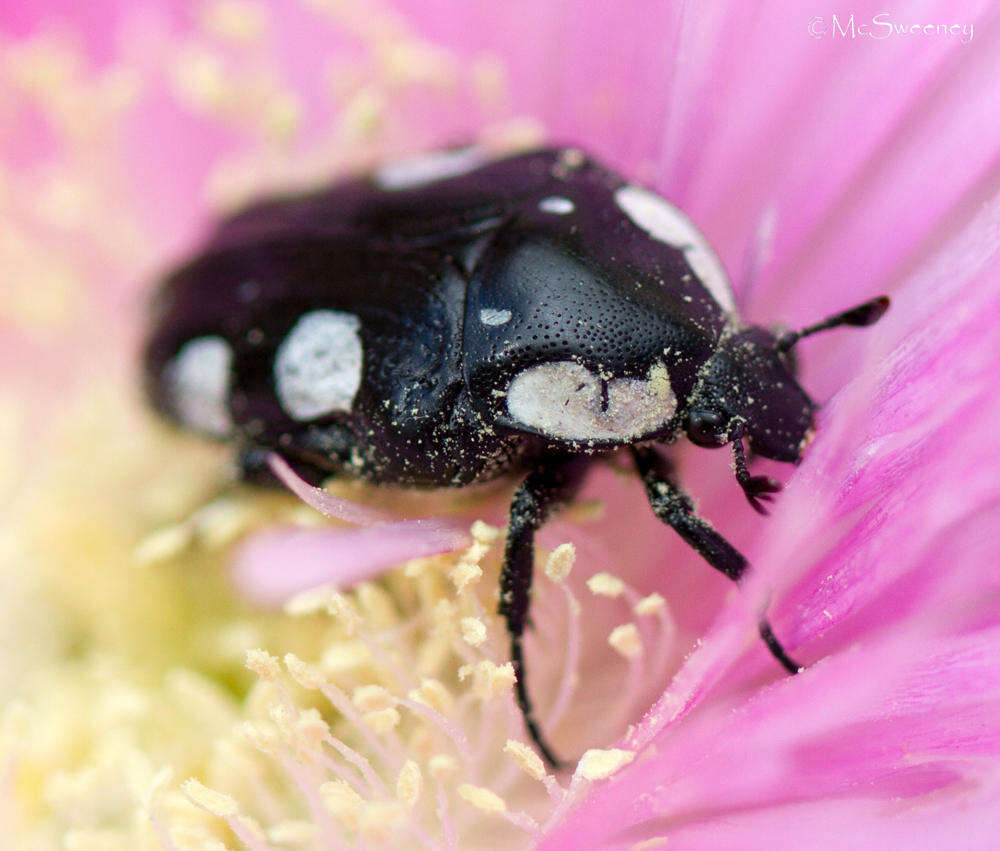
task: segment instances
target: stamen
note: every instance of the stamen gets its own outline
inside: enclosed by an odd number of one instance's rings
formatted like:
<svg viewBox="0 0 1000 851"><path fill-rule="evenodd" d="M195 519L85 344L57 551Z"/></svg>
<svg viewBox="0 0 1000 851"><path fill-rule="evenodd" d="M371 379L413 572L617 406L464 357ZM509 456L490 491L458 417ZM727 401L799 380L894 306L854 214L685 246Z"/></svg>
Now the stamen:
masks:
<svg viewBox="0 0 1000 851"><path fill-rule="evenodd" d="M626 765L632 762L636 755L634 751L619 749L589 749L580 760L574 775L589 781L593 781L608 778Z"/></svg>
<svg viewBox="0 0 1000 851"><path fill-rule="evenodd" d="M454 851L457 847L457 837L454 825L450 816L448 798L444 784L441 780L437 778L437 803L436 814L440 825L445 847L449 851Z"/></svg>
<svg viewBox="0 0 1000 851"><path fill-rule="evenodd" d="M594 575L587 580L587 585L590 591L596 595L611 597L617 597L623 594L625 587L624 582L619 578L605 572L601 572Z"/></svg>
<svg viewBox="0 0 1000 851"><path fill-rule="evenodd" d="M264 839L264 835L252 821L240 815L237 803L232 797L209 788L193 777L182 783L182 789L190 800L207 811L224 819L238 839L253 851L270 851Z"/></svg>
<svg viewBox="0 0 1000 851"><path fill-rule="evenodd" d="M408 760L403 766L398 776L396 786L396 794L398 799L411 809L416 806L422 792L422 775L418 764L412 760Z"/></svg>
<svg viewBox="0 0 1000 851"><path fill-rule="evenodd" d="M659 594L654 592L638 601L633 607L635 614L640 616L644 616L661 613L665 607L665 599Z"/></svg>
<svg viewBox="0 0 1000 851"><path fill-rule="evenodd" d="M503 749L505 753L510 754L522 769L531 777L542 782L548 774L542 760L528 745L514 740L508 739Z"/></svg>
<svg viewBox="0 0 1000 851"><path fill-rule="evenodd" d="M472 686L473 693L485 702L513 689L516 677L513 664L509 662L502 665L498 665L487 660L484 660L474 665L464 665L458 669L458 677L461 682L471 676L473 681Z"/></svg>
<svg viewBox="0 0 1000 851"><path fill-rule="evenodd" d="M237 812L238 827L260 844L318 836L337 848L360 842L373 846L458 847L475 824L473 812L496 816L534 837L540 829L534 814L510 809L507 801L523 800L528 779L544 787L545 820L569 806L576 789L624 765L632 751L589 751L567 790L547 770L538 753L514 737L524 732L514 700L515 668L493 645L504 624L485 604L497 568L496 529L483 525L473 528L473 545L460 554L424 559L419 571L401 571L388 583L365 583L348 593L326 588L300 594L285 606L290 615L321 619L328 614L333 641L318 649L319 662L309 662L290 652L281 660L261 649L247 653L247 665L261 680L246 703L248 713L266 713L258 720L245 722L238 730L262 758L277 766L309 810L305 821L282 817L286 802L274 799L273 790L247 778L257 772L252 763L212 778L232 777L233 788L257 787L256 797L242 803L268 815L266 833ZM619 604L596 600L589 605L621 605L636 618L611 630L608 643L629 663L624 683L613 690L611 711L588 730L591 743L619 735L624 724L636 715L648 676L661 677L673 628L664 599L655 593L644 598L612 572L602 571L591 576L587 587L599 598L622 599ZM561 588L558 595L544 579L536 588L535 628L529 635L528 654L555 640L564 649L559 659L546 659L542 667L550 681L558 674L558 687L546 714L545 729L554 730L569 710L581 683L580 665L583 631L581 608L567 580L581 546L591 564L615 566L615 555L574 532L575 544L559 543L545 561L546 577ZM326 698L331 709L301 708L292 683ZM437 800L424 805L424 772L435 783ZM196 698L223 722L230 709L212 709L212 694ZM442 682L452 676L467 684L456 697ZM471 806L451 812L448 796L461 798ZM395 581L412 587L399 595L388 592ZM512 759L496 763L501 750Z"/></svg>
<svg viewBox="0 0 1000 851"><path fill-rule="evenodd" d="M482 621L477 618L471 617L464 617L461 621L462 638L469 644L474 647L478 647L486 641L487 633L486 625Z"/></svg>
<svg viewBox="0 0 1000 851"><path fill-rule="evenodd" d="M565 597L568 619L566 649L562 674L558 691L547 720L546 729L555 729L570 706L579 680L579 667L582 643L582 634L580 620L581 605L566 584L561 585Z"/></svg>
<svg viewBox="0 0 1000 851"><path fill-rule="evenodd" d="M633 622L615 627L608 636L608 644L625 658L631 661L639 658L643 652L643 644L637 627Z"/></svg>
<svg viewBox="0 0 1000 851"><path fill-rule="evenodd" d="M563 543L554 549L547 558L544 570L547 577L554 582L560 582L569 576L576 559L576 550L572 543Z"/></svg>
<svg viewBox="0 0 1000 851"><path fill-rule="evenodd" d="M457 789L459 796L464 800L484 813L496 815L505 813L507 809L505 801L495 793L488 789L470 784L461 784Z"/></svg>

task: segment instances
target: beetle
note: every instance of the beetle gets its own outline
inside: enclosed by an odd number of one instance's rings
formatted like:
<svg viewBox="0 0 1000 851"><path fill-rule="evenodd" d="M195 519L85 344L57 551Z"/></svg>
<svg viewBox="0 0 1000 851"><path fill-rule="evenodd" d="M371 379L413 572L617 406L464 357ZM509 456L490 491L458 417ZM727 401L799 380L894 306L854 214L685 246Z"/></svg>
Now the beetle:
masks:
<svg viewBox="0 0 1000 851"><path fill-rule="evenodd" d="M653 512L715 568L736 582L747 573L749 563L719 532L698 516L662 449L684 436L699 447L731 447L736 478L751 506L759 512L781 485L769 477L749 474L746 447L766 458L797 464L811 438L816 405L796 380L792 349L801 338L832 327L871 325L885 313L889 299L880 296L799 331L781 333L741 322L724 269L703 235L679 209L644 187L630 183L576 148L543 149L492 160L477 148L463 148L398 162L319 190L257 202L219 224L196 257L169 275L154 302L154 320L145 355L146 384L153 405L182 425L238 445L240 470L249 481L267 481L266 454L275 450L303 477L316 483L333 473L406 486L462 486L510 473L524 475L512 499L500 584L499 610L509 630L517 700L529 735L551 765L559 764L533 717L521 640L528 622L535 533L556 507L573 497L593 459L623 450L630 453ZM759 632L774 657L792 674L799 670L763 619Z"/></svg>

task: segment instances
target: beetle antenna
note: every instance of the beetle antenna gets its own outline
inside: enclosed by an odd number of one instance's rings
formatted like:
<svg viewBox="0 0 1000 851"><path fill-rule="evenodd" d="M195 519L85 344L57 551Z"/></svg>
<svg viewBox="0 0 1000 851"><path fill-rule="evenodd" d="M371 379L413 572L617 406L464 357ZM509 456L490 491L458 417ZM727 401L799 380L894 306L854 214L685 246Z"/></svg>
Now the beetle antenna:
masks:
<svg viewBox="0 0 1000 851"><path fill-rule="evenodd" d="M872 325L880 319L888 309L890 302L888 296L881 296L834 315L799 331L788 332L784 334L777 340L776 347L779 351L788 351L801 339L822 331L845 325L856 327L864 327Z"/></svg>

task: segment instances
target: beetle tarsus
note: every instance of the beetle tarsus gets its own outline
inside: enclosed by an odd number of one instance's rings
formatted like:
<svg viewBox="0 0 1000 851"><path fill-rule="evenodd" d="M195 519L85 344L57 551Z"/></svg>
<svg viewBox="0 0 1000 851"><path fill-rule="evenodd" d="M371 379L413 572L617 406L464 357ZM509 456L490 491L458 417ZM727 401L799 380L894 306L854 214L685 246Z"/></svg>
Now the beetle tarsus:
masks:
<svg viewBox="0 0 1000 851"><path fill-rule="evenodd" d="M772 494L779 492L782 488L781 484L771 477L767 476L751 476L748 470L747 460L741 436L737 436L732 442L734 465L737 479L748 501L755 511L765 516L769 514L767 508L761 504L761 500L770 502L773 498Z"/></svg>
<svg viewBox="0 0 1000 851"><path fill-rule="evenodd" d="M551 767L558 768L561 764L545 740L536 720L527 687L523 648L523 633L529 621L530 596L533 572L534 534L558 505L571 497L581 482L586 466L586 458L556 457L540 463L538 467L526 477L515 493L511 504L509 529L500 581L500 597L499 614L505 618L511 641L511 658L515 674L515 694L529 736Z"/></svg>
<svg viewBox="0 0 1000 851"><path fill-rule="evenodd" d="M523 653L523 644L521 636L511 636L511 660L515 675L515 695L529 736L539 750L545 761L556 771L565 764L555 754L546 741L534 717L532 704L527 691Z"/></svg>
<svg viewBox="0 0 1000 851"><path fill-rule="evenodd" d="M785 669L789 673L793 675L800 673L804 668L792 659L785 650L774 634L773 630L766 618L759 623L759 634L774 657Z"/></svg>
<svg viewBox="0 0 1000 851"><path fill-rule="evenodd" d="M781 484L769 476L753 476L740 483L751 506L759 513L766 516L770 513L767 508L761 504L760 500L771 502L773 498L772 494L779 492L782 488Z"/></svg>

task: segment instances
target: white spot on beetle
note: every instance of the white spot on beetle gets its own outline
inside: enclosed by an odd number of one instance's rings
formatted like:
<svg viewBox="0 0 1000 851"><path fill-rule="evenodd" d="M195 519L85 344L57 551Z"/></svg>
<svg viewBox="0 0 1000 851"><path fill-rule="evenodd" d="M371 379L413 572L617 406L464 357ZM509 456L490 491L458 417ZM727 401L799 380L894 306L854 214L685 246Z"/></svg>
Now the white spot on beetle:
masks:
<svg viewBox="0 0 1000 851"><path fill-rule="evenodd" d="M381 189L394 191L420 187L441 180L466 174L484 163L486 159L484 152L475 146L460 149L428 153L385 164L376 170L372 176L374 183Z"/></svg>
<svg viewBox="0 0 1000 851"><path fill-rule="evenodd" d="M559 215L566 215L575 211L575 204L568 198L560 196L551 196L541 200L537 206L541 211Z"/></svg>
<svg viewBox="0 0 1000 851"><path fill-rule="evenodd" d="M276 392L283 409L296 420L304 421L336 411L350 411L362 378L363 351L359 333L360 321L354 314L330 310L316 310L303 315L278 347L274 368Z"/></svg>
<svg viewBox="0 0 1000 851"><path fill-rule="evenodd" d="M509 414L515 421L549 436L572 440L601 440L631 441L654 433L670 420L676 409L676 398L671 388L666 368L661 364L654 365L646 379L614 378L607 381L605 390L601 378L574 361L559 361L542 364L526 369L514 377L507 390L507 406Z"/></svg>
<svg viewBox="0 0 1000 851"><path fill-rule="evenodd" d="M228 406L233 352L226 340L218 336L205 336L193 339L184 344L165 370L165 380L172 406L178 417L191 428L224 437L232 431L232 421Z"/></svg>
<svg viewBox="0 0 1000 851"><path fill-rule="evenodd" d="M689 265L718 304L727 312L735 312L735 303L728 277L721 263L706 239L686 215L660 196L642 187L627 185L615 191L615 200L619 207L636 225L644 230L654 239L683 250Z"/></svg>
<svg viewBox="0 0 1000 851"><path fill-rule="evenodd" d="M497 326L505 324L511 320L512 316L512 312L508 309L486 308L482 308L479 313L480 322L484 325L491 326Z"/></svg>

